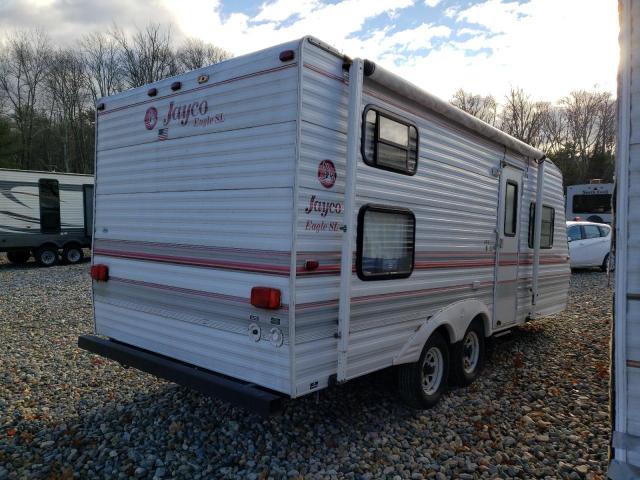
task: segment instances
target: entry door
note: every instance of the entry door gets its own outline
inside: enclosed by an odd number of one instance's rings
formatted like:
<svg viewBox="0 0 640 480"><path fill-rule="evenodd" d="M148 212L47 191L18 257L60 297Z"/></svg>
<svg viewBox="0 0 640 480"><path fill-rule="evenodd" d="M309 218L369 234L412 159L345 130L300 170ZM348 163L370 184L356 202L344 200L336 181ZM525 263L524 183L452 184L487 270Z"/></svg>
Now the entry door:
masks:
<svg viewBox="0 0 640 480"><path fill-rule="evenodd" d="M84 228L86 237L92 237L93 231L94 202L94 185L87 184L83 186L83 195L84 217Z"/></svg>
<svg viewBox="0 0 640 480"><path fill-rule="evenodd" d="M522 171L506 165L502 170L500 181L498 217L497 227L496 266L496 281L494 291L494 315L493 322L494 328L500 328L515 322L517 307L517 287L520 223L520 216L522 185Z"/></svg>

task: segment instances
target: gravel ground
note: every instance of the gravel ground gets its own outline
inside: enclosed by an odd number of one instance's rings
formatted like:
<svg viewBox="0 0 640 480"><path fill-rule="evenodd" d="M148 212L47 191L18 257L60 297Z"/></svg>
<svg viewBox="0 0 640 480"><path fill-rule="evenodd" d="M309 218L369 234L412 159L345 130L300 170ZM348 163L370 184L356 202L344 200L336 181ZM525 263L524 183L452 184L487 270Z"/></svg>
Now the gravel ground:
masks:
<svg viewBox="0 0 640 480"><path fill-rule="evenodd" d="M404 406L395 393L387 371L289 403L282 415L265 420L201 395L79 350L76 346L77 335L93 331L88 264L40 269L33 265L17 268L0 261L0 268L0 479L29 478L186 478L357 478L419 479L424 478L604 478L607 463L608 425L608 349L610 294L604 273L584 272L572 275L570 308L565 313L530 324L499 341L481 379L469 387L449 392L435 408L417 413Z"/></svg>

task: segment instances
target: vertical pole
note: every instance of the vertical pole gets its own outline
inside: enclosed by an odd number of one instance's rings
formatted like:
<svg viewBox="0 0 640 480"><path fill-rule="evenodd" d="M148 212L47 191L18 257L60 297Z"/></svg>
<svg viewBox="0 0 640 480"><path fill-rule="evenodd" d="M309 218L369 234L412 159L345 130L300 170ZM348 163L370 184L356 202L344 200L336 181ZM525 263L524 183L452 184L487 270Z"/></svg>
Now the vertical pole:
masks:
<svg viewBox="0 0 640 480"><path fill-rule="evenodd" d="M620 34L619 38L620 52L620 60L618 73L617 120L618 129L616 146L616 170L615 183L616 199L614 215L615 241L614 250L615 276L614 315L612 342L612 357L613 373L611 403L612 432L628 432L628 411L629 385L627 361L628 355L627 347L628 343L628 305L627 294L629 290L627 269L629 264L628 256L629 228L629 212L632 205L629 197L630 181L630 165L632 161L630 153L631 124L632 104L631 100L632 78L632 56L633 50L638 41L634 39L634 26L638 21L637 15L638 9L633 0L624 0L619 2ZM621 462L628 462L628 453L626 449L617 447L614 451L614 458Z"/></svg>
<svg viewBox="0 0 640 480"><path fill-rule="evenodd" d="M537 190L535 211L534 224L534 235L533 244L534 250L532 272L532 312L531 316L535 318L535 307L537 303L538 295L539 260L540 256L540 246L542 219L542 213L544 197L544 186L545 166L546 162L544 157L538 162L537 177Z"/></svg>
<svg viewBox="0 0 640 480"><path fill-rule="evenodd" d="M356 175L361 133L361 115L363 72L363 63L361 59L354 59L350 67L349 80L349 102L347 136L347 153L345 179L343 239L341 253L340 288L338 320L338 360L337 379L339 383L347 380L347 355L349 343L351 290L352 271L356 221L355 215L356 197Z"/></svg>

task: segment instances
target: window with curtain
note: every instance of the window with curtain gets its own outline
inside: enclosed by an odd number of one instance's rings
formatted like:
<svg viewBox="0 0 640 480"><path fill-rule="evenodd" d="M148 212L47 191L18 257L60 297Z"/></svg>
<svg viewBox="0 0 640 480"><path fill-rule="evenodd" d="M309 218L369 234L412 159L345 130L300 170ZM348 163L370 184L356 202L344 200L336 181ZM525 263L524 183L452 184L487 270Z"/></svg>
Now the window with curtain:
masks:
<svg viewBox="0 0 640 480"><path fill-rule="evenodd" d="M543 205L542 210L542 221L540 243L540 248L544 249L548 249L552 248L554 235L555 210L551 207ZM534 243L535 217L535 202L531 202L529 216L529 248L534 248L533 243Z"/></svg>
<svg viewBox="0 0 640 480"><path fill-rule="evenodd" d="M357 274L363 280L374 280L400 278L406 278L412 273L414 262L415 225L415 217L411 211L407 209L370 205L361 207L358 220Z"/></svg>
<svg viewBox="0 0 640 480"><path fill-rule="evenodd" d="M409 175L413 175L416 173L418 158L418 132L416 127L405 120L391 114L369 106L364 113L362 143L362 153L365 163L374 167Z"/></svg>

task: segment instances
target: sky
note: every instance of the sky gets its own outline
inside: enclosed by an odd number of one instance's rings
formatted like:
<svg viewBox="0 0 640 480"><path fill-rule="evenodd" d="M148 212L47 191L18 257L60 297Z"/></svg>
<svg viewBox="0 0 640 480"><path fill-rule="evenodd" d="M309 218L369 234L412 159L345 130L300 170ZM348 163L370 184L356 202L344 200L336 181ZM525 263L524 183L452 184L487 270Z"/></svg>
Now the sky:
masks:
<svg viewBox="0 0 640 480"><path fill-rule="evenodd" d="M178 41L187 37L197 37L239 55L311 34L351 56L373 60L441 98L449 99L458 88L502 99L511 87L521 87L535 100L556 101L574 90L597 88L615 93L617 64L619 58L617 4L614 0L245 0L0 0L0 36L9 34L16 29L41 28L57 43L73 45L75 40L87 33L107 30L114 22L128 30L153 22L173 25L173 33Z"/></svg>

